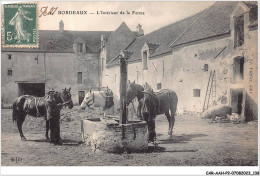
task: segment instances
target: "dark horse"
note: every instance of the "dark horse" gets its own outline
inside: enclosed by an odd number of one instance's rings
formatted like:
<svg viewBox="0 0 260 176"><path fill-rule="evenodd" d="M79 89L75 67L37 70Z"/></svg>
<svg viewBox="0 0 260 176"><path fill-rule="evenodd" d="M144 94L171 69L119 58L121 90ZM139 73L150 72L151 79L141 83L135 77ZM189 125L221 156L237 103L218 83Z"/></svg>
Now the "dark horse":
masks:
<svg viewBox="0 0 260 176"><path fill-rule="evenodd" d="M22 140L26 140L22 130L22 125L27 115L29 115L35 117L45 117L46 119L46 131L45 135L48 140L49 138L48 134L49 128L49 120L47 120L46 115L47 111L46 110L46 101L45 97L36 97L29 95L22 95L15 100L13 104L13 111L12 118L14 123L16 122L20 135ZM56 101L55 103L60 104L64 106L68 106L69 109L73 108L73 103L71 99L70 88L68 89L64 88L61 92L55 92L54 94Z"/></svg>
<svg viewBox="0 0 260 176"><path fill-rule="evenodd" d="M154 120L156 116L157 115L161 114L165 114L169 123L169 127L168 132L169 135L172 135L172 130L174 125L176 109L177 109L178 98L175 92L171 90L165 89L162 90L158 92L154 93L152 89L146 83L146 89L144 92L144 87L134 82L129 81L127 87L127 105L129 105L136 96L139 102L137 110L137 116L144 120L148 123L149 133L151 133L150 137L150 141L153 141L155 137L155 125ZM146 99L144 99L144 93L146 93ZM168 96L164 96L168 94L170 95ZM147 108L142 108L145 106ZM146 105L143 103L146 102ZM150 103L151 100L151 105Z"/></svg>
<svg viewBox="0 0 260 176"><path fill-rule="evenodd" d="M155 128L155 119L156 115L163 114L165 114L168 120L169 124L168 134L172 136L172 130L174 125L175 119L175 115L177 108L178 99L177 95L174 91L167 89L163 89L158 92L154 92L148 84L147 83L144 87L144 100L142 110L142 114L143 118L147 121L148 125L149 137L149 141L154 141L156 137Z"/></svg>
<svg viewBox="0 0 260 176"><path fill-rule="evenodd" d="M135 83L135 81L131 83L129 80L127 87L127 106L132 102L135 97L137 97L139 103L138 104L137 112L137 116L142 119L141 108L143 105L143 101L144 95L143 90L144 92L144 87L140 85Z"/></svg>

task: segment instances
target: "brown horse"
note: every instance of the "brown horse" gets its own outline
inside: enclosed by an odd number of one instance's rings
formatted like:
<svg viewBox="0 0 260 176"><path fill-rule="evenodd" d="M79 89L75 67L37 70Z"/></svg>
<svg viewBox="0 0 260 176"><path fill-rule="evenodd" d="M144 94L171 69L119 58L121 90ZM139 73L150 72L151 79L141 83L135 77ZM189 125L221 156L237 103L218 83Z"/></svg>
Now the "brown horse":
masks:
<svg viewBox="0 0 260 176"><path fill-rule="evenodd" d="M139 104L138 102L137 115L140 119L142 119L141 110L141 108L143 104L143 100L142 100L144 96L143 90L144 92L144 87L140 85L135 83L135 81L131 83L129 80L127 87L127 106L132 102L135 97L137 97Z"/></svg>
<svg viewBox="0 0 260 176"><path fill-rule="evenodd" d="M13 104L13 112L12 117L13 121L17 126L22 140L26 140L26 139L23 133L22 128L23 123L27 115L29 115L35 117L45 117L46 119L46 131L45 135L48 140L49 138L48 134L49 128L49 120L47 120L46 115L47 111L46 110L46 102L45 97L36 97L29 95L22 95L15 100ZM60 104L64 106L68 106L69 109L73 108L73 103L71 99L70 88L68 89L64 88L61 92L55 92L54 94L56 101L57 104Z"/></svg>
<svg viewBox="0 0 260 176"><path fill-rule="evenodd" d="M167 89L160 90L159 92L154 92L148 84L146 84L144 94L144 100L142 110L142 114L143 118L147 121L148 125L149 137L149 141L154 141L156 137L155 128L155 119L156 115L163 114L165 114L168 120L169 124L168 134L172 136L172 130L174 125L175 119L175 115L177 108L178 99L177 95L174 91Z"/></svg>

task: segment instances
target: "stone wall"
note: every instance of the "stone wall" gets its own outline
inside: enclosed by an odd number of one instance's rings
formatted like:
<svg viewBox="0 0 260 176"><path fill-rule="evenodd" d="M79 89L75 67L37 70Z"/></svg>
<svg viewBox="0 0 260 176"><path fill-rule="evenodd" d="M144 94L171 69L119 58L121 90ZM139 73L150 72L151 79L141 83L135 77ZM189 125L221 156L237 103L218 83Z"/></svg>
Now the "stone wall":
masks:
<svg viewBox="0 0 260 176"><path fill-rule="evenodd" d="M77 55L73 53L46 53L45 57L46 73L46 78L45 91L46 91L52 88L57 91L62 89L71 87L72 97L74 104L78 104L78 90L87 90L91 87L99 87L99 75L98 71L99 65L99 53L89 53L82 55ZM2 82L1 81L2 95L2 103L8 104L12 103L14 99L18 97L18 82L39 83L39 82L44 83L45 79L44 53L37 53L15 52L4 52L4 50L1 54ZM82 84L77 84L77 76L78 72L82 72ZM8 77L7 72L9 68L12 69L13 75ZM11 54L11 59L8 59L8 54ZM38 63L36 59L34 59L38 57Z"/></svg>
<svg viewBox="0 0 260 176"><path fill-rule="evenodd" d="M146 82L150 84L154 90L157 90L157 84L161 83L161 88L164 89L168 88L176 91L179 98L178 108L178 112L181 113L186 110L189 111L196 111L201 112L203 108L210 72L212 70L216 70L216 100L218 104L230 104L230 89L243 87L250 97L250 101L252 100L253 104L257 104L257 96L250 96L253 95L257 95L257 35L255 31L248 31L244 46L239 48L234 49L233 38L232 34L224 37L220 37L210 41L198 42L191 45L180 48L174 49L171 54L166 55L162 55L156 58L148 58L148 69L144 71L142 62L129 63L128 68L128 79L142 85ZM111 88L114 92L119 94L119 73L119 66L113 66L105 69L102 84ZM242 83L238 84L233 84L233 76L234 58L238 56L245 58L244 69L244 79ZM193 95L193 89L200 89L200 97L194 97ZM204 65L208 63L208 71L204 70ZM212 106L213 102L211 98L209 106ZM118 78L116 81L114 77ZM253 89L251 93L249 92Z"/></svg>

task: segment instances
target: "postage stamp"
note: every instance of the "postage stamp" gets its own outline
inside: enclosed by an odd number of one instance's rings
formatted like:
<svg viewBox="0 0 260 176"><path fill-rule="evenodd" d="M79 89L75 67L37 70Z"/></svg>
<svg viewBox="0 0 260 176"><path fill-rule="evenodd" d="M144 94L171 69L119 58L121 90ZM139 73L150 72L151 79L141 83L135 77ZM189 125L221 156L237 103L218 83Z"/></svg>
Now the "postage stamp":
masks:
<svg viewBox="0 0 260 176"><path fill-rule="evenodd" d="M3 16L2 22L3 20L2 46L5 47L38 47L38 30L37 3L23 3L21 4L7 4L3 5Z"/></svg>

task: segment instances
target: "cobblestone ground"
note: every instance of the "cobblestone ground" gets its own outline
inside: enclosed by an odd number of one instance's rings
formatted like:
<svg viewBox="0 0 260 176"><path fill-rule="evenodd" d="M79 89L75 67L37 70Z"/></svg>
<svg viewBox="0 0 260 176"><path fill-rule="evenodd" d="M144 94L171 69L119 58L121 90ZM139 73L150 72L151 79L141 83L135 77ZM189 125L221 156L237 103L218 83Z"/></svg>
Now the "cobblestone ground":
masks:
<svg viewBox="0 0 260 176"><path fill-rule="evenodd" d="M75 111L63 110L61 120L61 134L64 144L61 146L51 146L44 137L45 125L45 121L41 118L27 117L23 127L24 133L28 141L24 142L20 140L19 134L17 128L12 122L11 113L13 112L9 109L2 109L1 127L2 143L2 166L131 166L212 166L243 166L241 165L253 166L257 165L258 161L257 121L252 122L245 124L219 123L211 123L205 119L201 119L198 114L188 113L190 114L177 115L172 138L167 135L168 125L167 118L163 115L156 117L157 147L149 143L149 150L145 153L119 154L100 154L92 153L90 148L81 142L80 120L88 118L98 117L103 114L98 110Z"/></svg>

